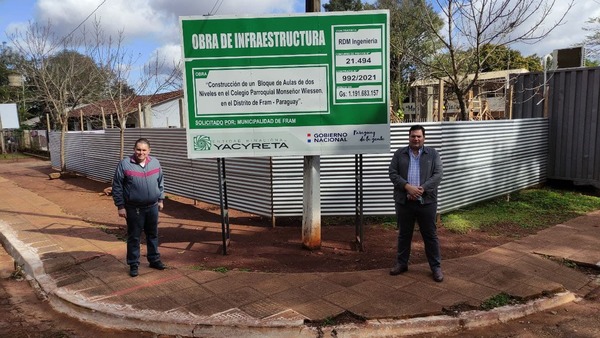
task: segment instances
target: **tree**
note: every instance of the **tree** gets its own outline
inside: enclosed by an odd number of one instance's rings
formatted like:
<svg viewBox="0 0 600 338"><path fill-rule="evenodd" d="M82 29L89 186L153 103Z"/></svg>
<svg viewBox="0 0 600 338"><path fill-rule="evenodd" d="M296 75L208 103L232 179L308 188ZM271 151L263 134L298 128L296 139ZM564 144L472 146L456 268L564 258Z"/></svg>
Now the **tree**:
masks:
<svg viewBox="0 0 600 338"><path fill-rule="evenodd" d="M586 58L585 61L585 66L588 67L596 67L600 66L600 60L592 60L588 58Z"/></svg>
<svg viewBox="0 0 600 338"><path fill-rule="evenodd" d="M0 102L22 102L24 98L23 95L23 87L20 86L17 88L10 86L9 79L11 75L18 75L17 64L21 63L20 56L15 51L4 43L0 48ZM18 107L22 110L23 110L23 107Z"/></svg>
<svg viewBox="0 0 600 338"><path fill-rule="evenodd" d="M0 102L4 103L12 101L12 97L10 88L8 87L9 81L9 77L11 66L11 49L3 45L0 48Z"/></svg>
<svg viewBox="0 0 600 338"><path fill-rule="evenodd" d="M375 3L374 7L378 9L388 9L390 13L390 84L392 104L396 107L400 107L416 74L420 72L418 60L433 54L435 45L431 42L433 38L432 33L422 22L426 18L431 19L430 25L439 30L443 24L441 19L436 19L436 15L432 7L423 0L380 0Z"/></svg>
<svg viewBox="0 0 600 338"><path fill-rule="evenodd" d="M561 24L565 16L572 6L572 0L565 12L560 14L558 20L550 22L550 16L554 10L554 6L557 0L484 0L476 1L454 0L435 0L435 4L440 10L439 15L427 15L423 22L436 37L432 42L438 47L436 53L419 61L432 71L431 76L445 81L456 96L460 107L461 119L467 119L467 104L464 99L477 81L480 73L489 58L496 54L497 49L516 43L534 43L540 41ZM439 31L437 24L440 17L445 21L445 31Z"/></svg>
<svg viewBox="0 0 600 338"><path fill-rule="evenodd" d="M589 62L591 64L598 64L598 60L600 60L600 16L598 17L589 19L587 22L588 26L584 27L584 30L590 32L590 35L587 36L584 42L586 48L586 64L588 64L587 59L590 59ZM595 63L593 59L596 59Z"/></svg>
<svg viewBox="0 0 600 338"><path fill-rule="evenodd" d="M482 53L489 56L482 62L481 72L485 72L515 69L526 69L533 72L542 70L541 58L534 54L525 58L519 51L512 49L507 46L496 46L490 44L482 46Z"/></svg>
<svg viewBox="0 0 600 338"><path fill-rule="evenodd" d="M364 9L361 0L330 0L328 4L324 4L323 7L327 12L338 11L360 11Z"/></svg>
<svg viewBox="0 0 600 338"><path fill-rule="evenodd" d="M432 7L426 4L425 0L379 0L374 4L363 4L358 0L332 0L329 4L322 6L328 11L340 11L355 10L386 9L390 11L390 85L391 105L399 108L410 87L410 83L419 71L415 60L434 53L431 34L428 27L421 25L427 11L430 18L434 17L435 13ZM441 29L443 22L439 18L433 25ZM393 111L392 117L397 118L398 111Z"/></svg>
<svg viewBox="0 0 600 338"><path fill-rule="evenodd" d="M169 64L165 59L156 54L151 57L150 61L145 64L141 73L137 78L136 86L131 86L127 83L133 74L140 55L136 56L124 46L124 35L121 31L115 38L105 34L99 22L94 22L94 35L98 49L96 50L98 63L101 71L99 73L102 83L106 84L104 91L105 100L116 115L120 131L120 158L124 157L124 133L128 119L137 112L140 107L144 107L153 96L167 89L181 88L181 73L179 64Z"/></svg>
<svg viewBox="0 0 600 338"><path fill-rule="evenodd" d="M61 131L60 144L60 163L62 172L66 171L65 146L65 135L68 129L68 122L69 112L81 104L88 103L97 98L99 94L99 72L93 60L85 56L91 54L95 47L88 42L84 32L80 35L71 34L63 37L57 37L53 32L51 24L43 25L31 22L24 31L19 31L10 37L16 52L23 56L23 61L18 66L20 73L25 75L30 82L33 100L42 102L44 110L51 115L54 121Z"/></svg>

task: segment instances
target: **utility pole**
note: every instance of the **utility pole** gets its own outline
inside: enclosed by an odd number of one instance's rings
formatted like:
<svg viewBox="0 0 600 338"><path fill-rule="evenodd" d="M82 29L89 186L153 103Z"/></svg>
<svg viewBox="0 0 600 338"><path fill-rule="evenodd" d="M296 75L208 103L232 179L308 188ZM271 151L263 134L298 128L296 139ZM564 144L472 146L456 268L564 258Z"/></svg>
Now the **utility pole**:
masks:
<svg viewBox="0 0 600 338"><path fill-rule="evenodd" d="M302 234L302 239L303 247L310 250L320 249L321 245L321 216L320 193L320 156L314 155L312 156L304 156L303 172L304 176L303 193L303 211ZM306 12L320 12L320 0L306 0Z"/></svg>
<svg viewBox="0 0 600 338"><path fill-rule="evenodd" d="M320 12L321 2L320 0L306 0L305 3L306 12Z"/></svg>

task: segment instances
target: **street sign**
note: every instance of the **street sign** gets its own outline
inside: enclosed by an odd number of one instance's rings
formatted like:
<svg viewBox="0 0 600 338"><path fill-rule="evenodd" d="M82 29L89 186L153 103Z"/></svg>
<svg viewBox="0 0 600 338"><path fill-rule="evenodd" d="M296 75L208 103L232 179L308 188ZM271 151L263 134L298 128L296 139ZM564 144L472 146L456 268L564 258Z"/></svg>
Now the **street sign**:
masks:
<svg viewBox="0 0 600 338"><path fill-rule="evenodd" d="M184 76L187 128L188 158L309 155L381 153L390 150L389 119L389 38L388 11L365 11L359 12L315 13L258 17L181 17L183 56L185 64Z"/></svg>

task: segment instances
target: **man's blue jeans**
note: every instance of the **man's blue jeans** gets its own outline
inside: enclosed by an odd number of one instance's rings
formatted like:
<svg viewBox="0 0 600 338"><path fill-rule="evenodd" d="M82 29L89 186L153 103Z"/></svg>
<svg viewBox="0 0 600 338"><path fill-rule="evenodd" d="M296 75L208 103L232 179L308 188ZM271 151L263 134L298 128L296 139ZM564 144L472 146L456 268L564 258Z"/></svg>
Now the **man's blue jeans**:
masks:
<svg viewBox="0 0 600 338"><path fill-rule="evenodd" d="M126 206L127 218L127 265L139 265L140 255L140 240L142 231L146 234L147 256L147 260L152 263L160 260L160 255L158 251L158 205L140 208L136 207Z"/></svg>
<svg viewBox="0 0 600 338"><path fill-rule="evenodd" d="M399 231L398 238L398 243L397 262L403 265L408 265L411 249L411 245L414 229L415 219L418 223L420 232L424 242L426 256L431 269L438 268L441 266L441 256L439 242L437 235L436 221L437 203L425 204L410 201L405 204L396 203L395 206Z"/></svg>

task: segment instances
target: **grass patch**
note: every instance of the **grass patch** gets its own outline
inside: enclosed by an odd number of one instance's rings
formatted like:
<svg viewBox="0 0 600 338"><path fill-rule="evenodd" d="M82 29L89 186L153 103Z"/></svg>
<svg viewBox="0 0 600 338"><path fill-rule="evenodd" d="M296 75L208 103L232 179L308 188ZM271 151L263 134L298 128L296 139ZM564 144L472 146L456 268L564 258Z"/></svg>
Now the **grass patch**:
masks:
<svg viewBox="0 0 600 338"><path fill-rule="evenodd" d="M229 271L228 270L226 267L219 267L212 269L212 271L221 273L225 273Z"/></svg>
<svg viewBox="0 0 600 338"><path fill-rule="evenodd" d="M335 320L331 317L328 317L324 319L322 323L323 326L331 326L335 324Z"/></svg>
<svg viewBox="0 0 600 338"><path fill-rule="evenodd" d="M518 299L506 293L500 293L485 300L481 305L481 309L487 311L495 308L504 306L508 305L512 305L520 303Z"/></svg>
<svg viewBox="0 0 600 338"><path fill-rule="evenodd" d="M11 273L10 278L20 281L26 278L26 274L23 268L23 265L18 265L20 264L15 263L15 270Z"/></svg>
<svg viewBox="0 0 600 338"><path fill-rule="evenodd" d="M546 188L540 189L527 189L511 194L510 201L503 197L479 203L442 215L442 221L445 228L458 233L466 233L472 230L479 230L499 224L511 224L526 229L538 229L557 224L600 208L600 197L589 196L576 192Z"/></svg>
<svg viewBox="0 0 600 338"><path fill-rule="evenodd" d="M0 154L0 160L7 160L22 159L29 158L29 156L19 152L15 152L17 153L8 153Z"/></svg>
<svg viewBox="0 0 600 338"><path fill-rule="evenodd" d="M363 216L363 226L370 226L379 227L388 230L397 230L397 224L395 216ZM357 221L355 216L323 216L321 222L322 226L349 226L354 227ZM301 220L298 221L301 223Z"/></svg>
<svg viewBox="0 0 600 338"><path fill-rule="evenodd" d="M371 217L367 218L366 223L370 225L376 225L386 230L397 230L397 221L396 216L382 216L378 217Z"/></svg>

